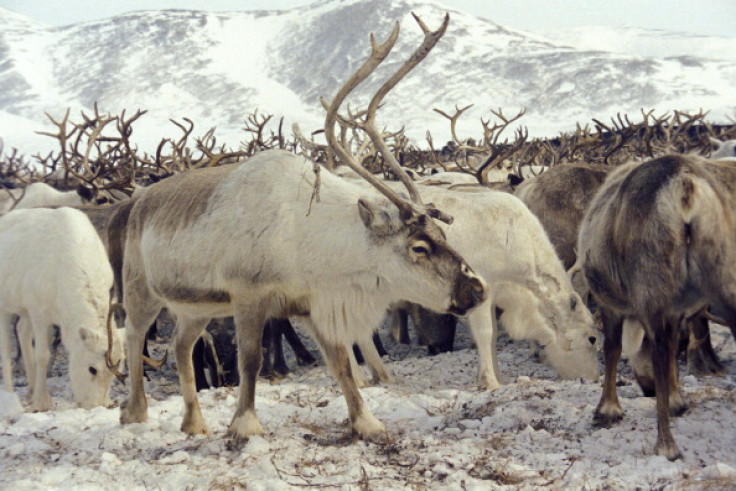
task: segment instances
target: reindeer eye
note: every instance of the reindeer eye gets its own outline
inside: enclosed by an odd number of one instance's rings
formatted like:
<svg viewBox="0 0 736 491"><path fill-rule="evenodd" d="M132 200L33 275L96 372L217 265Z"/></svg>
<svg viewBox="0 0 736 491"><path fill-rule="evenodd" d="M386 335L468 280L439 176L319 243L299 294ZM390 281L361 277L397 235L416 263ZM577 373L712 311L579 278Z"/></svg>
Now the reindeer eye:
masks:
<svg viewBox="0 0 736 491"><path fill-rule="evenodd" d="M97 373L97 369L94 367L90 366L89 368L89 372L93 375L96 375Z"/></svg>
<svg viewBox="0 0 736 491"><path fill-rule="evenodd" d="M430 247L428 243L423 240L417 240L411 247L411 251L414 255L427 257L430 253Z"/></svg>

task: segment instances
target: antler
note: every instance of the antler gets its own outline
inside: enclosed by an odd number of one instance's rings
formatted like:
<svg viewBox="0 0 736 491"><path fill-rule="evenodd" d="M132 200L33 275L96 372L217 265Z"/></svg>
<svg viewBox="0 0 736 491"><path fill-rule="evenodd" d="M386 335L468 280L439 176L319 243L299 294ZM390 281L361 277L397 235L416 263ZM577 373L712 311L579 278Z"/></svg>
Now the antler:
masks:
<svg viewBox="0 0 736 491"><path fill-rule="evenodd" d="M399 208L402 218L407 222L425 214L451 224L452 217L441 212L429 204L423 204L416 186L398 162L375 126L375 116L380 103L388 92L417 65L421 62L444 34L449 23L449 14L446 15L442 24L438 30L430 31L421 19L413 13L412 14L425 35L424 40L411 56L379 89L370 102L363 121L355 120L354 124L365 132L382 155L386 163L396 174L407 189L411 201L407 201L360 165L349 150L339 143L335 134L335 126L338 116L337 111L351 91L371 74L386 58L395 44L399 34L399 23L397 22L387 40L382 44L377 44L374 35L370 34L371 48L371 55L349 79L337 93L331 104L321 97L321 101L327 112L325 126L325 133L329 146L343 162L369 182Z"/></svg>
<svg viewBox="0 0 736 491"><path fill-rule="evenodd" d="M106 323L108 342L108 346L105 355L106 365L121 383L125 382L126 375L120 371L120 359L114 363L112 362L113 340L114 335L112 325L112 318L115 311L123 309L122 304L110 302Z"/></svg>

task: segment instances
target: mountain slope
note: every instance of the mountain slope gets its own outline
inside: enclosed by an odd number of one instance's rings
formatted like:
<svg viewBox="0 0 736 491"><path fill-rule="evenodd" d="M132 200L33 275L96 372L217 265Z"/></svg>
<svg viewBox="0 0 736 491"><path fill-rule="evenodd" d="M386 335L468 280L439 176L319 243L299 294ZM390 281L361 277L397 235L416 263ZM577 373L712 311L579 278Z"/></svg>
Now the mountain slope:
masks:
<svg viewBox="0 0 736 491"><path fill-rule="evenodd" d="M669 110L711 110L711 118L721 122L736 109L730 90L736 82L736 61L703 56L656 58L572 46L565 40L516 31L436 4L417 0L327 0L289 11L211 13L180 10L136 12L100 21L55 28L41 26L0 8L0 134L8 145L30 154L54 147L50 139L29 134L22 125L8 123L1 114L26 119L38 129L49 129L44 112L60 118L67 107L87 111L96 100L102 111L114 113L148 108L149 112L136 126L136 137L146 148L179 131L167 119L191 118L197 124L196 135L215 125L221 141L237 146L245 116L255 110L286 117L287 123L299 122L306 131L320 129L323 119L319 96L331 98L342 83L369 54L369 31L383 42L396 20L403 27L397 46L378 73L355 91L352 107L362 106L390 72L396 69L421 42L422 34L409 12L416 11L432 29L439 25L446 10L452 14L448 32L428 58L388 96L377 123L394 128L405 125L410 136L421 141L429 128L438 142L449 138L449 122L431 110L475 104L459 123L460 134L476 137L480 132L479 117L490 117L490 109L501 107L507 115L525 107L528 113L522 120L532 134L555 134L596 117L606 119L617 113L639 114L640 108L655 109L657 115ZM712 46L711 37L699 40Z"/></svg>

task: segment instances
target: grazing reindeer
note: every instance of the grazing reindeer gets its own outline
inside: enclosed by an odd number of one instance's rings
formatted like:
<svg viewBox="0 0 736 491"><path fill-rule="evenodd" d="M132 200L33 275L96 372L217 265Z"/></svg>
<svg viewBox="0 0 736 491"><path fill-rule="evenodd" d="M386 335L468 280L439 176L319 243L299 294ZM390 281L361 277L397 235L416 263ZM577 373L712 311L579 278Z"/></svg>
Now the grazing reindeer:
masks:
<svg viewBox="0 0 736 491"><path fill-rule="evenodd" d="M5 388L12 391L12 377L10 356L11 320L14 313L20 316L18 332L31 396L31 406L34 411L46 411L52 406L46 380L49 357L49 327L56 324L60 327L62 341L69 352L69 373L75 401L86 408L109 403L108 392L117 367L110 361L123 359L122 342L118 337L105 332L112 282L112 273L101 242L89 221L81 212L69 208L51 209L17 209L0 218L0 330ZM35 338L35 349L30 343Z"/></svg>
<svg viewBox="0 0 736 491"><path fill-rule="evenodd" d="M733 239L736 222L734 195L736 191L736 167L725 162L711 161L696 156L670 155L643 162L626 164L612 171L591 202L581 225L578 246L583 273L592 292L600 306L605 332L605 377L602 397L595 411L597 423L608 425L620 419L623 413L616 394L616 366L621 353L622 324L625 317L633 318L643 326L651 347L656 397L658 434L654 452L673 460L681 456L670 429L669 414L682 414L688 407L679 391L677 366L675 358L682 318L707 304L714 305L732 326L736 325L736 279L731 265L736 258L736 246Z"/></svg>
<svg viewBox="0 0 736 491"><path fill-rule="evenodd" d="M543 346L542 356L564 377L596 379L599 373L597 351L599 334L595 328L592 316L574 289L539 220L515 197L507 193L489 190L469 193L433 187L422 190L424 196L454 216L456 220L446 230L447 237L473 268L489 281L489 299L468 315L468 323L479 352L478 384L482 389L495 390L500 386L496 349L497 328L495 307L502 308L501 322L512 339L533 339ZM419 328L448 324L440 315L419 308L411 318ZM367 359L375 379L385 380L370 360L380 358L375 355ZM363 354L370 355L371 345L360 344ZM449 332L455 327L452 323L444 329Z"/></svg>
<svg viewBox="0 0 736 491"><path fill-rule="evenodd" d="M587 286L575 266L577 259L577 246L578 234L584 214L593 197L608 175L616 167L603 165L570 163L553 166L544 174L524 182L515 193L540 220L565 267L569 271L576 289L585 300L588 296ZM697 316L688 321L689 335L691 339L696 341L688 344L687 349L688 373L702 376L721 372L723 368L712 346L707 321ZM639 364L634 361L636 357L630 357L637 380L646 396L654 393L652 386L643 383L652 374L645 374L640 371L652 364Z"/></svg>
<svg viewBox="0 0 736 491"><path fill-rule="evenodd" d="M121 423L146 421L147 404L143 388L141 353L146 328L164 305L176 316L175 355L185 407L182 430L190 434L208 433L196 396L191 358L193 344L210 318L233 315L235 320L240 380L239 401L227 434L237 443L263 432L254 408L256 380L262 363L261 344L265 320L300 315L316 339L345 396L353 430L363 438L379 437L386 429L367 409L353 379L345 344L370 337L391 302L407 299L438 310L461 315L485 299L486 285L448 244L440 228L430 217L449 218L431 206L423 204L416 190L386 149L381 152L406 183L412 201L407 201L355 163L348 151L338 145L334 130L338 109L349 92L383 61L398 38L398 22L386 43L380 45L372 40L372 55L338 93L327 112L325 127L328 142L339 158L371 182L382 193L369 192L328 173L319 173L317 164L284 151L265 151L242 164L194 170L166 179L142 193L134 205L129 218L123 272L131 393L121 409ZM372 118L385 93L425 56L446 30L449 15L438 31L430 32L420 20L426 38L415 54L373 97L364 127L372 138L380 139Z"/></svg>

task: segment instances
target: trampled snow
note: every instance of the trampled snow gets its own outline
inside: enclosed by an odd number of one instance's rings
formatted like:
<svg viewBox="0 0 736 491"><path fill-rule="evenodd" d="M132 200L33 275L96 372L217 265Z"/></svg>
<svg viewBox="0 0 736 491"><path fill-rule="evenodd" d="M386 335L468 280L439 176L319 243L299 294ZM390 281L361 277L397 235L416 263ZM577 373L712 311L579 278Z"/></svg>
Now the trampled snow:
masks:
<svg viewBox="0 0 736 491"><path fill-rule="evenodd" d="M736 344L727 328L713 325L714 344L726 367L726 377L683 377L683 390L691 409L672 421L672 430L684 457L674 463L652 454L656 432L655 399L642 397L626 366L620 369L619 397L626 413L623 421L609 429L593 428L592 415L601 393L601 383L559 379L550 368L535 361L529 345L499 339L500 365L506 384L489 393L475 388L477 356L461 326L458 351L428 358L424 348L388 344L387 365L398 382L360 390L369 407L386 425L390 438L388 445L356 440L349 431L346 404L335 381L323 365L299 368L281 382L258 381L256 408L267 435L250 439L241 449L229 446L225 434L236 405L237 388L219 388L199 392L199 399L212 435L190 437L179 431L184 406L170 361L160 373L152 372L145 386L150 403L147 423L119 425L119 408L74 409L63 364L50 380L55 408L49 413L19 413L12 397L0 392L0 488L17 489L211 489L215 488L282 489L309 487L392 489L412 488L451 489L618 489L651 488L724 489L736 486L736 458L733 451L736 440ZM115 402L120 404L128 390L117 383L112 389ZM23 377L16 377L19 395L24 395ZM163 343L154 345L158 354L171 347Z"/></svg>
<svg viewBox="0 0 736 491"><path fill-rule="evenodd" d="M673 463L651 454L657 432L653 399L643 397L624 366L619 391L626 417L610 430L592 427L592 414L602 391L599 382L563 381L536 360L526 343L499 342L500 362L506 385L491 393L475 387L477 355L467 339L452 353L427 358L423 348L389 345L388 365L398 382L361 390L370 408L386 425L391 439L387 445L361 442L349 434L345 401L325 366L301 367L280 383L258 382L256 406L267 435L253 438L242 448L231 449L224 435L233 414L238 389L220 388L198 394L212 435L189 437L180 432L182 401L171 362L146 383L150 406L148 423L120 426L118 408L75 409L63 365L50 379L54 409L47 413L23 413L18 397L0 392L0 489L206 489L219 488L286 489L297 487L477 489L500 488L732 488L736 486L736 369L734 340L725 328L715 327L715 346L726 366L725 377L683 377L683 389L691 409L671 424L684 458ZM440 24L445 8L434 3L330 0L292 11L211 13L188 11L138 12L96 22L50 29L0 8L0 132L6 151L15 146L28 155L55 149L56 142L33 131L54 131L44 112L59 120L69 106L75 119L97 101L102 112L150 110L135 126L133 140L146 148L181 133L168 119L192 118L196 137L216 125L218 140L235 148L243 137L243 119L255 110L301 124L304 132L320 129L324 116L317 97L331 96L368 53L368 33L373 30L382 41L398 19L403 29L388 68L396 69L422 38L408 11L416 10L432 28ZM457 127L463 136L480 135L479 117L500 106L508 116L525 106L530 134L552 135L597 118L604 120L617 113L639 115L639 110L710 110L713 122L725 122L736 108L732 94L736 76L731 39L684 36L655 32L622 36L596 31L579 43L548 33L522 33L453 10L447 35L425 61L390 94L377 122L392 128L404 126L420 144L429 128L437 141L449 138L447 121L431 110L474 104ZM381 82L375 76L356 92L356 100L364 103ZM122 402L128 387L113 386L115 404ZM15 377L20 397L25 395L24 377Z"/></svg>

